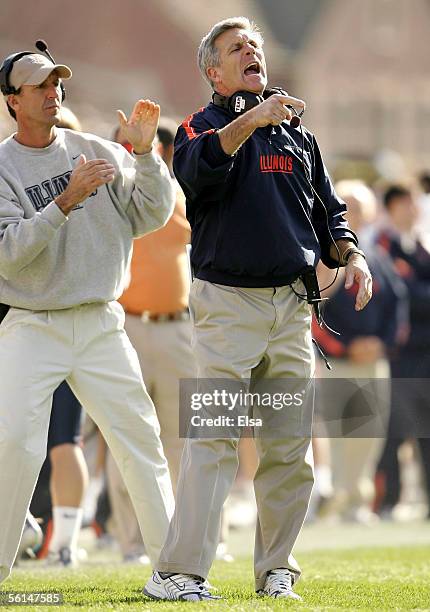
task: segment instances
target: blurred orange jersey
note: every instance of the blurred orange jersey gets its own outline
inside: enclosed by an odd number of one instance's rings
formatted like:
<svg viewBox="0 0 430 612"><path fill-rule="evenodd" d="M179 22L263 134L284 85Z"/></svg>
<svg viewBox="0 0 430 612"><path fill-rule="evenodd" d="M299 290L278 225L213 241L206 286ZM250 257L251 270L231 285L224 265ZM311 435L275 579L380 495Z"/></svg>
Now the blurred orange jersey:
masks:
<svg viewBox="0 0 430 612"><path fill-rule="evenodd" d="M152 314L162 314L178 312L185 309L188 304L189 282L189 275L185 245L190 242L191 230L185 214L185 198L178 185L175 208L172 216L166 226L146 236L135 240L131 268L131 282L128 288L119 300L128 313L139 315L146 311Z"/></svg>

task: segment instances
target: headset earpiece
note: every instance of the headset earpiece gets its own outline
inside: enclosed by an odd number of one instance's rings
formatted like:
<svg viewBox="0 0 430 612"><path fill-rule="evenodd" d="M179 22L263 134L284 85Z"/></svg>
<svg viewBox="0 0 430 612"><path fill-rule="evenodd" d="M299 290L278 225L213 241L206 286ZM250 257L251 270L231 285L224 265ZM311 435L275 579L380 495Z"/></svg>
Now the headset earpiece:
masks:
<svg viewBox="0 0 430 612"><path fill-rule="evenodd" d="M229 110L234 114L238 115L243 113L259 105L263 101L263 97L257 94L251 92L245 91L239 91L232 95L229 99Z"/></svg>
<svg viewBox="0 0 430 612"><path fill-rule="evenodd" d="M223 96L215 92L214 91L212 98L214 104L227 110L234 115L239 115L253 108L264 101L263 96L247 91L239 91L229 97Z"/></svg>
<svg viewBox="0 0 430 612"><path fill-rule="evenodd" d="M14 53L5 58L0 68L0 87L1 93L5 96L18 93L14 87L10 85L9 80L9 76L13 68L13 64L19 60L23 57L27 55L33 55L35 52L24 51L26 52L22 52ZM66 95L66 91L63 83L61 80L60 85L62 97L62 102L64 102ZM48 56L48 59L54 64L53 58Z"/></svg>
<svg viewBox="0 0 430 612"><path fill-rule="evenodd" d="M227 110L234 115L239 115L253 108L274 94L281 94L286 96L288 95L281 87L273 87L271 88L266 88L261 96L253 92L243 91L239 91L229 97L223 96L215 92L212 94L212 100L214 104ZM288 105L288 108L292 111L293 116L290 121L290 126L297 129L301 124L301 117L303 113L303 109L299 114L292 106Z"/></svg>
<svg viewBox="0 0 430 612"><path fill-rule="evenodd" d="M22 52L14 53L5 58L0 68L0 89L3 95L5 96L18 93L14 87L10 85L9 80L9 76L13 67L14 63L23 57L27 55L32 55L33 53L28 51Z"/></svg>

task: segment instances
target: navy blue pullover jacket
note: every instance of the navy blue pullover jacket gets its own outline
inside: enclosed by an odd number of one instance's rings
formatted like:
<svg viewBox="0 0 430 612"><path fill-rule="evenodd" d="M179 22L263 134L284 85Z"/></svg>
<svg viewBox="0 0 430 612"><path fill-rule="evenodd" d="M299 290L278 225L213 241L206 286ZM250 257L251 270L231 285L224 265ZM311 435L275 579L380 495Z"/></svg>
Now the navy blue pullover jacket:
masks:
<svg viewBox="0 0 430 612"><path fill-rule="evenodd" d="M414 248L406 247L402 244L402 239L395 231L388 228L379 233L378 243L390 254L393 259L396 270L403 279L409 291L410 309L410 334L407 344L403 347L402 355L415 354L419 360L422 356L423 352L427 352L430 344L430 253L418 239Z"/></svg>
<svg viewBox="0 0 430 612"><path fill-rule="evenodd" d="M187 217L192 229L192 265L197 278L231 286L254 287L282 286L291 283L309 266L316 266L320 258L330 268L338 266L329 253L331 242L324 210L319 202L314 202L314 197L305 175L301 158L302 136L299 129L291 128L286 121L280 126L269 126L257 129L233 156L227 155L222 149L217 131L235 119L230 112L211 103L207 107L188 117L179 128L175 139L174 172L186 196ZM314 136L304 128L304 161L312 184L327 208L329 225L334 239L345 238L357 243L355 235L348 227L343 215L346 210L346 204L337 197L324 164Z"/></svg>

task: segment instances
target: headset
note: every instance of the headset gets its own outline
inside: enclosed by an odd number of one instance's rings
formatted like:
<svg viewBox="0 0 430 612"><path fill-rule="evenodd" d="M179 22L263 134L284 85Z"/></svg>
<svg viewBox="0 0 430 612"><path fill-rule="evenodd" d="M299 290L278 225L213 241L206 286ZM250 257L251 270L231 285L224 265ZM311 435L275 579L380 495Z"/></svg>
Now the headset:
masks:
<svg viewBox="0 0 430 612"><path fill-rule="evenodd" d="M252 109L274 94L288 95L281 87L274 87L272 88L266 88L261 95L247 91L240 91L236 92L230 97L220 95L216 92L213 93L212 100L215 105L225 109L234 115L239 115ZM292 105L287 105L287 108L292 111L294 115L290 122L291 127L296 128L301 125L301 117L304 112L303 108L299 113Z"/></svg>
<svg viewBox="0 0 430 612"><path fill-rule="evenodd" d="M23 57L29 55L34 55L34 52L26 51L22 52L14 53L5 58L0 68L0 88L3 95L6 96L13 94L17 94L19 90L15 89L9 82L9 77L13 68L14 63L18 61ZM37 40L35 44L36 48L48 57L48 58L54 65L56 63L49 51L46 42L43 40ZM62 96L62 102L65 100L66 92L63 82L61 80L60 85Z"/></svg>

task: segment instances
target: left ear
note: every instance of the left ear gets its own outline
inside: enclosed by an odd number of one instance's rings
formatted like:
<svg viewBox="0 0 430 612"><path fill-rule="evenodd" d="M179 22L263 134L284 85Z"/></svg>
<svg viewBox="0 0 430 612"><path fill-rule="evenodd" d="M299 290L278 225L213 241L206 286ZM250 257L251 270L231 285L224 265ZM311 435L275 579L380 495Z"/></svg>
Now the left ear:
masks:
<svg viewBox="0 0 430 612"><path fill-rule="evenodd" d="M19 101L16 94L9 94L6 99L8 105L15 111L17 106L19 105Z"/></svg>

